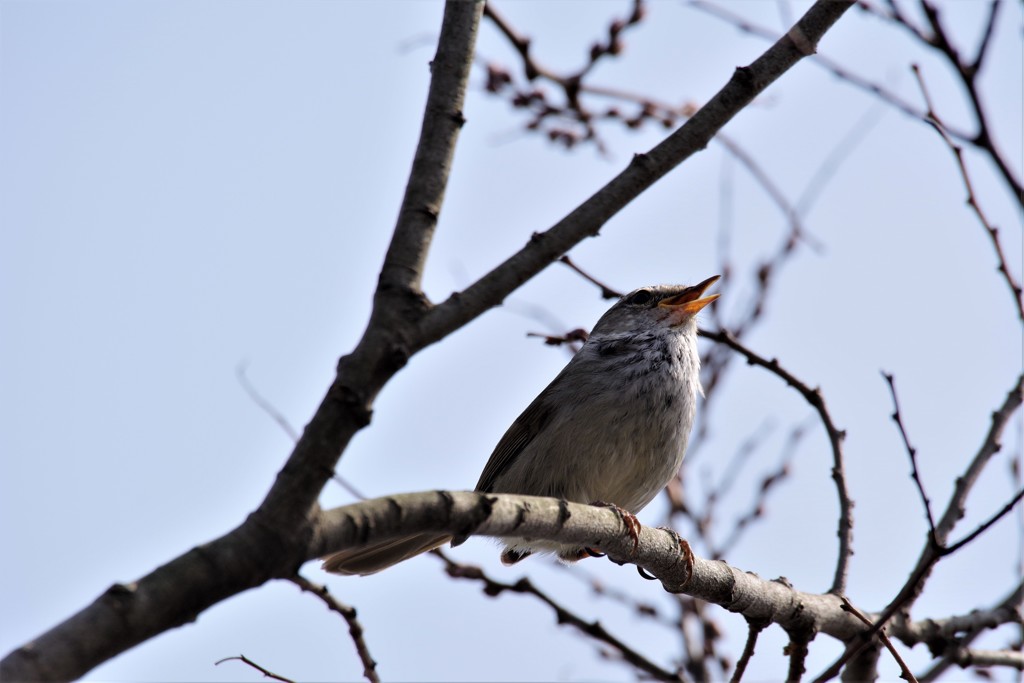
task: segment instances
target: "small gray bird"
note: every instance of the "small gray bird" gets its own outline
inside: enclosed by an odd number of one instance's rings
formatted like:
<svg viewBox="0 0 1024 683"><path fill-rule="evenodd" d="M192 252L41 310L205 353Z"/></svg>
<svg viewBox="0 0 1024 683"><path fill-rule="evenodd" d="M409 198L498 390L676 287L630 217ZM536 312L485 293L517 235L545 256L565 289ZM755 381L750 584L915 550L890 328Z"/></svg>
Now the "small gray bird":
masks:
<svg viewBox="0 0 1024 683"><path fill-rule="evenodd" d="M634 515L647 505L678 471L685 453L695 415L697 396L701 393L696 314L720 295L702 296L720 276L714 276L694 286L655 286L640 288L624 296L600 318L583 347L508 429L496 446L474 490L484 493L509 493L552 497L613 507L636 524ZM324 558L323 569L340 574L368 575L452 540L454 546L466 539L425 532L361 548L341 551ZM538 551L555 552L562 561L573 562L594 552L590 549L535 539L501 538L506 547L500 559L509 566Z"/></svg>

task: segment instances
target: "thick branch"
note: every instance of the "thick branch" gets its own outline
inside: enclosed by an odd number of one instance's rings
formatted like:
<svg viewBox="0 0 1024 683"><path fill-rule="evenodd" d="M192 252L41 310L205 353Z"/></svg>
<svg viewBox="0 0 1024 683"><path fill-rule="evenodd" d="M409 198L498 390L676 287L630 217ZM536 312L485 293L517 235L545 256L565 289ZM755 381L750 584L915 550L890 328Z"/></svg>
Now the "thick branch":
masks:
<svg viewBox="0 0 1024 683"><path fill-rule="evenodd" d="M865 628L843 608L839 596L795 591L785 580L768 581L720 562L694 557L691 574L676 535L667 530L642 527L636 549L618 514L606 508L531 496L436 491L390 496L323 511L316 538L307 553L310 559L344 548L361 546L412 533L429 532L494 536L521 536L599 548L617 562L634 563L659 579L666 591L691 595L757 621L777 623L790 632L823 632L846 642Z"/></svg>
<svg viewBox="0 0 1024 683"><path fill-rule="evenodd" d="M402 213L380 282L372 319L357 349L340 361L337 376L260 507L238 528L181 556L130 585L117 584L76 615L5 657L0 664L0 680L65 680L77 678L104 661L164 631L195 620L200 612L224 599L274 578L290 578L301 563L311 534L309 518L321 490L333 474L335 464L352 436L369 423L373 398L412 353L406 332L426 307L418 291L420 271L436 218L424 217L417 209L439 210L459 122L452 119L452 111L461 107L483 4L453 1L446 5L422 133L440 137L420 142L405 202L411 209Z"/></svg>
<svg viewBox="0 0 1024 683"><path fill-rule="evenodd" d="M381 272L377 295L385 297L394 290L419 292L426 259L440 212L450 172L458 134L465 121L463 110L467 82L472 64L471 57L484 2L466 3L446 3L441 37L436 55L431 63L432 76L419 139L398 219Z"/></svg>

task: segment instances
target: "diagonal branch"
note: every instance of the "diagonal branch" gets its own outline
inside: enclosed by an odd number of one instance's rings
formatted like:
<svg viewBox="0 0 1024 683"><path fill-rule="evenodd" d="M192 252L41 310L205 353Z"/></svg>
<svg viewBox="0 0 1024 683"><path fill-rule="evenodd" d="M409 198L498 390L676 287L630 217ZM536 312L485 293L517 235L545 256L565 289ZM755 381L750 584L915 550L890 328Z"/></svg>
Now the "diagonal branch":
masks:
<svg viewBox="0 0 1024 683"><path fill-rule="evenodd" d="M1014 412L1019 409L1024 401L1024 373L1018 377L1014 386L1008 393L1002 404L992 415L991 424L981 446L962 476L956 479L954 491L942 516L939 520L936 529L936 542L945 545L956 524L964 517L967 498L985 467L1001 447L1000 441L1002 433Z"/></svg>
<svg viewBox="0 0 1024 683"><path fill-rule="evenodd" d="M883 377L889 388L893 406L893 411L891 418L897 426L911 463L911 475L924 507L929 527L930 538L935 539L935 524L930 501L925 490L918 464L916 448L911 445L903 420L901 409L897 396L894 376L890 373L882 372Z"/></svg>
<svg viewBox="0 0 1024 683"><path fill-rule="evenodd" d="M476 580L483 584L483 591L486 595L494 597L506 592L533 595L552 609L559 625L569 625L597 641L603 643L616 652L623 660L653 679L661 681L682 681L681 674L664 669L611 633L598 621L588 621L567 608L536 586L528 577L524 577L513 583L502 582L491 578L478 566L458 563L450 559L446 554L436 551L445 562L447 574L454 578Z"/></svg>
<svg viewBox="0 0 1024 683"><path fill-rule="evenodd" d="M425 315L420 328L421 340L424 345L433 343L490 308L499 305L509 293L538 273L585 238L597 235L603 225L630 202L690 156L704 149L721 128L786 71L803 58L814 53L821 38L853 3L847 0L818 0L784 36L749 66L737 68L729 82L674 133L645 154L637 154L625 169L567 216L546 231L534 234L522 249L463 291L455 294Z"/></svg>
<svg viewBox="0 0 1024 683"><path fill-rule="evenodd" d="M462 7L448 2L437 52L431 63L432 76L419 138L397 222L381 270L376 303L385 303L391 292L406 290L419 293L426 259L440 213L451 169L458 134L466 120L462 113L482 3L478 2Z"/></svg>
<svg viewBox="0 0 1024 683"><path fill-rule="evenodd" d="M413 171L421 177L411 177L397 231L405 245L394 242L388 252L370 322L357 348L339 361L337 376L260 506L240 526L217 539L186 552L136 582L113 585L86 608L0 660L0 680L65 680L78 678L101 663L166 630L194 621L202 611L228 597L276 578L290 578L301 564L312 533L311 514L316 512L316 500L349 440L369 422L374 397L409 357L408 331L426 306L417 288L424 259L436 219L419 210L438 211L459 123L450 107L461 108L483 3L453 1L446 4L423 126L424 134L439 135L438 139L421 141Z"/></svg>
<svg viewBox="0 0 1024 683"><path fill-rule="evenodd" d="M369 683L380 683L380 678L376 671L377 662L372 657L364 638L363 628L357 617L356 609L339 601L332 596L326 586L313 582L298 573L287 579L305 592L310 592L322 600L328 609L339 614L345 621L349 628L349 632L359 658L364 667L363 675Z"/></svg>
<svg viewBox="0 0 1024 683"><path fill-rule="evenodd" d="M1024 375L1020 375L1002 404L992 415L990 427L979 449L963 474L956 479L954 491L942 516L936 526L934 534L930 534L917 563L899 592L876 619L872 628L848 644L843 654L815 680L824 681L837 675L844 663L866 646L872 636L880 630L897 614L908 614L913 604L923 591L927 580L938 561L948 555L947 540L958 522L965 516L967 498L985 467L1001 446L1000 438L1011 417L1024 402ZM1006 513L1020 498L1019 492L1012 502L982 526L985 528ZM975 539L977 534L971 534L967 540Z"/></svg>
<svg viewBox="0 0 1024 683"><path fill-rule="evenodd" d="M912 70L917 80L928 108L926 122L937 132L954 155L967 195L966 203L971 207L992 243L998 264L997 269L1007 284L1015 303L1018 318L1024 323L1024 290L1011 272L1000 240L998 228L990 223L978 200L965 161L962 147L956 144L949 135L948 129L935 111L918 66L914 63ZM1024 197L1019 197L1023 202Z"/></svg>

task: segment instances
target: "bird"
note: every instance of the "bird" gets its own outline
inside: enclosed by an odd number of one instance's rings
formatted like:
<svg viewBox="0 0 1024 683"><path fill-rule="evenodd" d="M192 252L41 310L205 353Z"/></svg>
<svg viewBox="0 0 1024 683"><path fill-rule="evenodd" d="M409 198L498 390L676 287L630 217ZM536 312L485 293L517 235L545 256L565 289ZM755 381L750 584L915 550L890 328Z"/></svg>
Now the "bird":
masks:
<svg viewBox="0 0 1024 683"><path fill-rule="evenodd" d="M668 483L681 467L695 417L697 400L703 393L697 344L697 314L720 295L704 293L720 278L717 274L693 286L663 285L641 287L623 296L604 313L568 364L516 419L497 443L475 487L476 492L533 495L610 507L619 512L636 543L639 525L635 517ZM323 558L323 570L344 575L369 575L447 543L458 545L467 538L427 531L358 548L344 549ZM538 539L503 537L502 563L509 566L537 552L555 553L562 562L571 563L597 553L594 549Z"/></svg>

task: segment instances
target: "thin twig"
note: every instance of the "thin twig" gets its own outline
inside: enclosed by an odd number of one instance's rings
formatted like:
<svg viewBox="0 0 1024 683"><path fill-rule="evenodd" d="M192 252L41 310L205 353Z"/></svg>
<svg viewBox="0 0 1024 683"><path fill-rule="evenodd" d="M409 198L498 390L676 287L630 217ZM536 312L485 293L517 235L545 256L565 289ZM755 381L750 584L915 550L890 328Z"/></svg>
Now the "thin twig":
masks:
<svg viewBox="0 0 1024 683"><path fill-rule="evenodd" d="M294 442L298 442L300 435L281 412L259 393L251 383L247 375L248 363L243 361L236 368L236 377L248 397L276 423L289 437Z"/></svg>
<svg viewBox="0 0 1024 683"><path fill-rule="evenodd" d="M490 1L485 5L485 15L520 55L523 71L528 87L515 88L510 100L513 106L531 111L534 115L527 125L527 129L545 131L551 141L571 147L581 141L593 142L603 154L606 150L594 124L600 118L620 118L632 127L637 127L648 119L661 119L662 123L671 125L681 116L671 106L658 111L659 107L645 98L608 88L588 85L584 80L601 60L621 54L623 50L622 34L628 29L640 23L647 13L643 0L633 0L633 6L627 17L611 20L607 30L607 39L592 42L587 61L573 73L560 74L542 64L533 56L531 40L518 32ZM596 113L585 106L579 95L585 93L636 101L642 106L635 118L625 118L615 109L609 109L602 114ZM511 73L502 67L487 62L487 90L494 93L506 91L513 81ZM540 78L561 90L564 102L560 104L551 102L542 88L531 85ZM551 119L563 119L580 128L581 133L550 124Z"/></svg>
<svg viewBox="0 0 1024 683"><path fill-rule="evenodd" d="M279 425L284 432L296 443L299 439L299 434L278 409L260 394L249 380L247 374L248 362L242 362L236 368L236 376L243 389L252 401ZM344 488L358 500L366 500L367 496L363 494L354 486L335 472L331 478Z"/></svg>
<svg viewBox="0 0 1024 683"><path fill-rule="evenodd" d="M586 635L614 649L625 661L659 681L680 681L683 677L677 672L671 672L659 666L608 632L599 621L588 622L563 606L535 586L529 579L524 577L513 584L497 581L489 577L480 567L454 562L440 549L432 551L445 562L448 575L454 578L469 579L482 582L485 595L494 597L504 592L509 592L533 595L549 606L555 613L558 623L570 625Z"/></svg>
<svg viewBox="0 0 1024 683"><path fill-rule="evenodd" d="M1018 201L1024 208L1024 187L1011 169L995 144L977 85L978 71L961 59L959 52L954 46L941 21L939 8L925 0L921 0L920 6L933 32L932 38L926 44L940 52L947 60L961 80L967 92L969 102L974 112L978 131L969 142L986 152L1002 175ZM992 40L993 32L987 28L982 37L982 43L978 49L978 55L983 56L986 50L986 44ZM991 24L995 19L995 8L991 8L989 20Z"/></svg>
<svg viewBox="0 0 1024 683"><path fill-rule="evenodd" d="M741 343L727 330L711 331L700 329L699 334L722 344L744 356L748 364L763 367L784 380L786 384L799 392L818 414L826 431L831 447L833 458L832 477L835 483L839 500L840 514L838 533L839 539L839 551L833 583L829 593L840 594L844 592L848 570L849 560L852 553L853 502L847 488L842 444L845 438L845 432L836 427L828 411L822 394L819 388L811 388L782 367L777 359L767 359L754 352Z"/></svg>
<svg viewBox="0 0 1024 683"><path fill-rule="evenodd" d="M774 428L773 421L765 420L747 436L745 440L739 445L720 474L717 484L708 483L703 511L696 520L698 530L703 535L710 531L712 520L717 503L724 498L731 488L739 479L739 473L745 464L757 450L768 438Z"/></svg>
<svg viewBox="0 0 1024 683"><path fill-rule="evenodd" d="M270 671L249 659L244 655L239 655L225 658L215 662L215 667L226 661L230 661L235 660L240 661L261 672L265 677L285 683L296 683L291 679L281 676Z"/></svg>
<svg viewBox="0 0 1024 683"><path fill-rule="evenodd" d="M788 443L787 452L777 470L764 476L748 512L737 519L728 538L710 554L713 559L721 559L734 547L738 544L743 534L752 523L764 516L765 512L766 502L772 490L789 476L790 468L790 461L795 451L796 442L792 440Z"/></svg>
<svg viewBox="0 0 1024 683"><path fill-rule="evenodd" d="M884 630L880 629L877 634L880 640L890 653L901 670L901 677L910 683L918 683L916 678L900 655ZM873 626L872 621L852 604L846 596L842 595L840 597L843 603L842 608L853 615L869 627Z"/></svg>
<svg viewBox="0 0 1024 683"><path fill-rule="evenodd" d="M945 544L954 527L963 516L967 497L984 468L1001 447L1000 438L1011 417L1024 402L1024 373L1017 378L1015 385L1008 393L1002 404L991 416L991 425L980 448L963 474L956 479L954 490L945 512L939 521L936 530L939 542Z"/></svg>
<svg viewBox="0 0 1024 683"><path fill-rule="evenodd" d="M377 662L371 656L364 638L364 632L361 624L358 620L356 609L340 602L333 597L326 586L312 582L299 574L295 574L287 580L299 587L304 592L309 592L317 596L332 611L342 616L348 625L350 634L360 660L364 667L363 676L371 683L380 683L380 679L376 671Z"/></svg>
<svg viewBox="0 0 1024 683"><path fill-rule="evenodd" d="M975 74L979 73L982 67L985 58L988 53L988 49L993 42L994 31L997 17L1001 4L1001 0L991 0L989 7L989 12L985 27L974 58L969 67L970 71Z"/></svg>
<svg viewBox="0 0 1024 683"><path fill-rule="evenodd" d="M951 545L944 547L942 553L944 555L952 554L975 539L1012 510L1024 497L1024 489L1021 489L998 511L961 540Z"/></svg>
<svg viewBox="0 0 1024 683"><path fill-rule="evenodd" d="M1007 284L1015 303L1017 314L1020 320L1024 321L1024 289L1011 272L999 236L999 229L992 225L982 209L974 189L965 161L962 147L954 142L948 133L948 129L938 116L934 109L918 65L911 66L927 105L927 113L926 120L938 133L954 155L967 195L967 203L972 209L991 241L998 263L997 269Z"/></svg>
<svg viewBox="0 0 1024 683"><path fill-rule="evenodd" d="M897 613L908 611L918 596L923 592L925 582L938 560L948 555L944 547L951 531L964 516L967 497L985 467L1000 447L1000 437L1011 417L1024 402L1024 373L1008 393L1002 405L992 414L991 425L979 449L963 474L956 479L954 491L943 515L936 526L935 534L930 536L923 549L917 564L895 598L889 603L875 622L873 627L848 644L843 654L814 680L826 681L836 676L844 664L859 653L869 643L871 638ZM1010 509L1021 498L1019 493L1008 505L982 526L987 528ZM978 534L972 532L966 540L974 540ZM964 546L963 542L956 544L958 549Z"/></svg>
<svg viewBox="0 0 1024 683"><path fill-rule="evenodd" d="M924 120L926 114L891 91L881 86L851 72L836 62L821 54L812 55L811 61L830 72L836 77L874 96L912 118ZM727 22L743 32L771 41L777 40L780 34L776 31L757 25L741 16L731 12L718 5L702 0L690 0L687 5ZM962 130L950 129L950 134L956 138L968 143L973 143L975 136ZM861 2L860 7L866 7Z"/></svg>
<svg viewBox="0 0 1024 683"><path fill-rule="evenodd" d="M790 639L785 648L784 652L788 655L789 661L789 665L787 677L787 683L798 683L806 671L806 660L809 653L809 640L808 636L802 633L798 634L790 633Z"/></svg>
<svg viewBox="0 0 1024 683"><path fill-rule="evenodd" d="M675 622L661 614L657 605L641 601L627 592L605 582L596 576L582 568L580 563L573 565L568 565L553 559L549 564L550 568L562 572L567 576L588 586L595 596L609 599L627 608L638 616L651 619L655 623L671 628L676 626Z"/></svg>
<svg viewBox="0 0 1024 683"><path fill-rule="evenodd" d="M736 667L730 679L730 683L739 683L754 653L757 640L759 635L768 624L747 619L748 631L747 637L742 654L737 662Z"/></svg>
<svg viewBox="0 0 1024 683"><path fill-rule="evenodd" d="M893 412L890 417L896 424L900 433L911 463L911 475L922 501L929 527L930 538L935 539L935 524L930 501L925 490L918 465L916 449L910 444L909 437L902 419L901 411L896 392L893 374L882 372L883 377L888 385L893 405Z"/></svg>
<svg viewBox="0 0 1024 683"><path fill-rule="evenodd" d="M601 296L605 299L616 299L622 297L624 294L598 280L582 269L573 262L568 255L563 255L557 260L570 268L582 277L601 289Z"/></svg>

